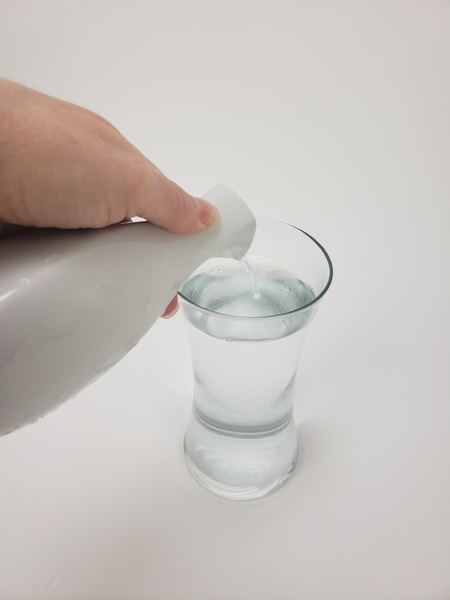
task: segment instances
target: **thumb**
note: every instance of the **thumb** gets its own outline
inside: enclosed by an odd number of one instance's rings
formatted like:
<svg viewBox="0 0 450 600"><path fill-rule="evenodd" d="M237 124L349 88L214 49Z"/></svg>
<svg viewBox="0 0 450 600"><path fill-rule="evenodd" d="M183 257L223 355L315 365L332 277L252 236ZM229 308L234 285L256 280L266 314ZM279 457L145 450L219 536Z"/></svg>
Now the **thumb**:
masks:
<svg viewBox="0 0 450 600"><path fill-rule="evenodd" d="M205 200L190 195L172 181L164 176L154 165L150 165L154 168L151 179L146 182L140 196L140 205L139 216L169 231L176 233L195 233L200 232L219 222L220 218L218 211L214 206Z"/></svg>

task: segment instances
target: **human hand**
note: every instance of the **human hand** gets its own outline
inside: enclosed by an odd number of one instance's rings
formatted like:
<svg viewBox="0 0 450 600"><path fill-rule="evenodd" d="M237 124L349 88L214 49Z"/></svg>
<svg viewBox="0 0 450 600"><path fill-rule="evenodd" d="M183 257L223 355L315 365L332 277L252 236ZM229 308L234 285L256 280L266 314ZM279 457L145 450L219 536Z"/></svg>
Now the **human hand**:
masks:
<svg viewBox="0 0 450 600"><path fill-rule="evenodd" d="M141 217L174 233L194 233L204 230L217 221L218 216L214 207L206 201L191 196L169 179L131 144L107 121L95 113L75 105L53 98L12 82L0 78L0 237L15 229L24 227L99 228L136 217ZM163 316L170 316L178 310L176 296L167 308Z"/></svg>

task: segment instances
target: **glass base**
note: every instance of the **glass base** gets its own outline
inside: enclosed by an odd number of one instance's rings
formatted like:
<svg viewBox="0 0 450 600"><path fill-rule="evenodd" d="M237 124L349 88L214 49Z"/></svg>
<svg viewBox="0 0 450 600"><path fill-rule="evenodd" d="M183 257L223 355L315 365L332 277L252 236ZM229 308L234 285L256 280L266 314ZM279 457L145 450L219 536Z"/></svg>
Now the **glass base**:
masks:
<svg viewBox="0 0 450 600"><path fill-rule="evenodd" d="M245 434L211 428L193 413L185 435L185 451L187 466L195 478L209 491L224 498L243 501L260 498L272 493L284 484L292 474L298 461L299 448L297 434L292 418L282 427L270 432Z"/></svg>

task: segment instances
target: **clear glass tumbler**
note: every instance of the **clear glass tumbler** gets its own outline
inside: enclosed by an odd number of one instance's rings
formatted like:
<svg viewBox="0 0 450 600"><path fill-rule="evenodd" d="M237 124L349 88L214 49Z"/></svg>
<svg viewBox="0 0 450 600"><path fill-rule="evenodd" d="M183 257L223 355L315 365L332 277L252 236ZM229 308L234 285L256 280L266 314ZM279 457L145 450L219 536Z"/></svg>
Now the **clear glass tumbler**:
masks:
<svg viewBox="0 0 450 600"><path fill-rule="evenodd" d="M188 467L194 476L210 491L225 498L243 500L260 498L280 487L292 474L298 459L299 447L293 416L294 383L300 354L309 324L332 281L332 264L324 248L308 234L298 228L279 222L259 218L254 241L243 261L213 257L196 270L181 289L180 302L186 321L194 368L194 392L193 411L185 436L185 453Z"/></svg>

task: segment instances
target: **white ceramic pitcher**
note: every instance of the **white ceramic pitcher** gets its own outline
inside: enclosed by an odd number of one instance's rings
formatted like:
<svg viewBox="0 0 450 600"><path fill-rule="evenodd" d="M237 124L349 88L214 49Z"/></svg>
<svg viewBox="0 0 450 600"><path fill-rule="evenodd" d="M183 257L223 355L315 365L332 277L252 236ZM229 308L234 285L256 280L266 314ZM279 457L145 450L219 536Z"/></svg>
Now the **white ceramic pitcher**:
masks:
<svg viewBox="0 0 450 600"><path fill-rule="evenodd" d="M0 435L36 420L79 392L116 364L148 331L192 272L213 255L242 259L252 242L256 225L254 216L242 200L226 186L219 184L203 196L218 208L221 218L220 223L201 233L185 235L170 233L147 222L120 224L97 230L40 230L0 240Z"/></svg>

